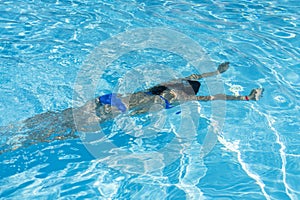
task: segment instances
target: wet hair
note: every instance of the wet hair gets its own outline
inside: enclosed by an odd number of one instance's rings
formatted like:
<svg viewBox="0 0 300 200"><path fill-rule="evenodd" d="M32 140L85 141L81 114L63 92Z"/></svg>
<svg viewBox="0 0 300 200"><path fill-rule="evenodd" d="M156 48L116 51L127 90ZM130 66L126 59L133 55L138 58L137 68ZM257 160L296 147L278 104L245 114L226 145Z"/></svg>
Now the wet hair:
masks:
<svg viewBox="0 0 300 200"><path fill-rule="evenodd" d="M200 82L197 81L187 80L188 84L189 83L193 90L195 94L195 96L198 92L201 85Z"/></svg>
<svg viewBox="0 0 300 200"><path fill-rule="evenodd" d="M154 95L161 95L164 91L168 89L166 86L158 85L159 86L155 86L149 89L149 92Z"/></svg>
<svg viewBox="0 0 300 200"><path fill-rule="evenodd" d="M165 86L161 85L157 85L159 86L155 86L149 89L148 92L152 94L153 95L161 95L165 90L169 90L169 88ZM201 85L198 81L187 80L187 84L188 82L190 86L191 86L193 90L195 95L197 94ZM183 84L182 83L180 84L176 84L178 89L180 88L180 89L184 90ZM175 86L174 84L173 86Z"/></svg>

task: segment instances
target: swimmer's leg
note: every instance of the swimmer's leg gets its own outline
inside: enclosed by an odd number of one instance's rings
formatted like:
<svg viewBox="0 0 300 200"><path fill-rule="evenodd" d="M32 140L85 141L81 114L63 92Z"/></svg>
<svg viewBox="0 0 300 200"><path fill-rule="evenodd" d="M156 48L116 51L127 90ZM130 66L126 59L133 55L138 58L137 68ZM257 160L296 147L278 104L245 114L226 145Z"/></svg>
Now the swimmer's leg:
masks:
<svg viewBox="0 0 300 200"><path fill-rule="evenodd" d="M256 100L256 101L260 99L264 90L261 88L256 88L258 89L253 89L249 95L247 96L235 96L222 94L218 94L210 96L194 96L192 100L204 101L217 100L238 100L243 101Z"/></svg>
<svg viewBox="0 0 300 200"><path fill-rule="evenodd" d="M211 72L200 74L193 74L185 78L185 79L190 80L197 80L208 77L214 76L220 74L224 72L229 68L229 64L230 64L229 62L225 62L219 65L217 70L213 72Z"/></svg>

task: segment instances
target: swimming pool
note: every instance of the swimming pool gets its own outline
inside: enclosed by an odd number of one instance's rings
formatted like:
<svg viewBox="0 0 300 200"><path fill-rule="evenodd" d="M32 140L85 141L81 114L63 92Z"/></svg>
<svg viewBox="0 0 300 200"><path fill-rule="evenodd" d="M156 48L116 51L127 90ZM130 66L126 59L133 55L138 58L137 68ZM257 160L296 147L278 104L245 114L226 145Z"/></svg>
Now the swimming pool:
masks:
<svg viewBox="0 0 300 200"><path fill-rule="evenodd" d="M300 165L300 144L299 101L300 93L299 7L296 1L218 1L103 1L99 2L89 1L10 1L0 2L0 75L0 100L1 149L15 148L0 154L0 197L4 199L82 199L87 198L96 199L299 199ZM135 44L135 39L149 44L152 40L141 37L148 32L160 36L159 40L168 47L186 41L195 41L205 52L205 62L213 66L203 66L214 70L220 62L231 61L230 69L216 80L222 81L225 93L247 93L253 88L262 86L265 90L264 96L259 102L228 102L222 109L226 114L219 129L217 142L206 156L200 156L199 151L211 124L212 103L192 102L182 105L182 113L185 108L198 112L187 113L197 128L189 130L180 129L180 124L185 122L177 112L180 108L165 110L155 116L145 115L134 118L135 122L134 129L126 128L132 132L121 131L109 121L101 128L118 149L125 149L129 154L113 157L96 157L80 138L42 142L27 137L33 129L19 131L20 121L48 111L60 111L74 106L77 96L81 97L80 86L88 87L93 81L91 71L83 71L92 62L108 45L107 41L122 38L117 44L118 49L107 49L107 55L116 55L125 45ZM110 63L108 67L97 71L101 76L94 81L95 88L88 94L101 95L113 90L130 91L146 88L155 82L168 79L170 74L175 77L186 76L197 71L185 57L174 50L146 45L124 53ZM165 154L173 151L166 148L178 136L183 137L182 148L175 152L177 156L169 162L161 162L156 151L163 148ZM45 127L59 130L60 126L53 123L49 125L42 120L39 134L44 134ZM165 121L157 130L148 131L153 119L159 122L162 116ZM156 155L158 159L150 157L142 162L139 156L132 163L128 156L146 155ZM210 92L208 80L203 82L201 94ZM133 77L153 78L152 74L156 74L157 79L147 79L143 82ZM127 122L120 117L117 124L126 126ZM181 47L192 55L191 46ZM26 147L18 146L18 141L29 143ZM147 160L147 167L160 170L141 169ZM124 162L115 164L116 158ZM84 74L89 78L83 81Z"/></svg>

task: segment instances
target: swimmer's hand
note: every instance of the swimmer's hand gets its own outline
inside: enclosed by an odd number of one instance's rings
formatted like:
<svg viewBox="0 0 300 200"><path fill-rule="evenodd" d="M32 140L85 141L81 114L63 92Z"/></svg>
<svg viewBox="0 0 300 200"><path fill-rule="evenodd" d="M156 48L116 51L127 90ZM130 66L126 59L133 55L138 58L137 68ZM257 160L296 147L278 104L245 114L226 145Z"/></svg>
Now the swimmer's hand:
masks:
<svg viewBox="0 0 300 200"><path fill-rule="evenodd" d="M256 88L258 89L253 89L248 97L250 101L251 100L255 100L258 101L262 96L264 89L262 88Z"/></svg>
<svg viewBox="0 0 300 200"><path fill-rule="evenodd" d="M230 62L229 64L229 62L225 62L221 64L218 66L217 72L220 73L218 74L225 72L229 67Z"/></svg>

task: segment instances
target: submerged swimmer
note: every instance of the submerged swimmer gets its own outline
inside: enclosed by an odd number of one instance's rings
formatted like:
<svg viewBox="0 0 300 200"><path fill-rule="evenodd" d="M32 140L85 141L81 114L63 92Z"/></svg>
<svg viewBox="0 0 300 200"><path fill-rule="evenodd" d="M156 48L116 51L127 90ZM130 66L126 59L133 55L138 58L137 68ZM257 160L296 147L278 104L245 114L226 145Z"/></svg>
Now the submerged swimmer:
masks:
<svg viewBox="0 0 300 200"><path fill-rule="evenodd" d="M219 94L206 96L197 96L201 83L197 80L204 78L220 74L226 71L229 67L229 61L219 65L217 71L200 74L193 74L187 77L173 80L169 82L158 85L146 90L127 95L115 94L114 93L101 96L89 101L81 107L77 108L70 108L58 113L56 112L49 112L37 115L22 122L21 127L16 128L17 130L4 131L0 129L0 135L5 134L10 139L0 146L0 154L10 149L15 149L21 146L27 146L42 141L52 141L56 139L63 139L79 136L75 133L78 131L93 131L93 126L98 125L108 120L113 118L122 113L127 113L133 115L147 113L154 104L159 104L163 108L169 109L184 102L191 101L231 100L245 101L254 100L259 100L263 92L263 88L253 89L247 96L235 96L223 94ZM22 137L18 136L14 141L8 134L16 132L21 133ZM82 126L78 129L75 125L75 123L85 124L87 126ZM74 123L74 115L79 116Z"/></svg>
<svg viewBox="0 0 300 200"><path fill-rule="evenodd" d="M155 86L147 90L134 93L129 95L109 94L101 96L95 99L95 103L96 107L95 109L100 120L104 120L112 113L120 113L128 111L132 115L148 112L150 108L153 104L160 104L167 109L171 108L180 104L181 103L189 101L200 101L223 100L235 100L244 101L255 100L259 100L262 94L263 90L262 88L253 89L249 95L243 96L235 96L223 94L219 94L206 96L197 96L197 94L201 85L198 80L204 78L220 74L226 71L229 67L229 62L226 62L219 65L218 69L216 71L202 74L193 74L187 77L179 79L176 79L172 81Z"/></svg>

